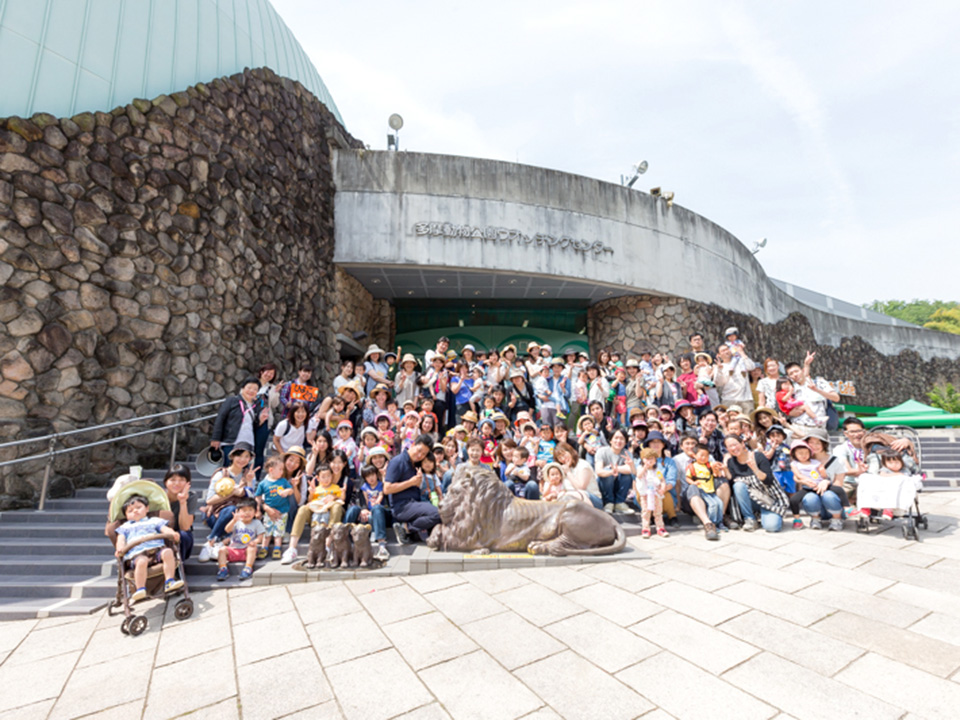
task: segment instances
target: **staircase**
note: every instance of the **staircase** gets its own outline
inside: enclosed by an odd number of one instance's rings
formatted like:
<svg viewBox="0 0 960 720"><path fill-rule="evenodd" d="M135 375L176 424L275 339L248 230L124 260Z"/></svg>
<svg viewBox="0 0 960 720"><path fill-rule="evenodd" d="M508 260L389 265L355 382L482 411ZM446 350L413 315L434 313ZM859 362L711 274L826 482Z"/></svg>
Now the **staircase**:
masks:
<svg viewBox="0 0 960 720"><path fill-rule="evenodd" d="M922 466L927 478L924 484L927 489L932 490L960 488L960 430L939 430L921 431L921 444Z"/></svg>
<svg viewBox="0 0 960 720"><path fill-rule="evenodd" d="M0 620L92 613L105 607L117 595L116 562L104 533L107 512L106 488L86 488L77 491L74 498L47 501L45 511L25 510L0 512ZM199 516L194 525L195 550L192 558L185 563L190 590L196 592L221 587L236 587L241 585L235 571L228 581L216 582L217 562L199 563L196 557L210 530ZM193 461L187 464L193 474L192 490L201 498L205 495L209 479L198 475ZM165 470L143 470L143 478L161 482Z"/></svg>

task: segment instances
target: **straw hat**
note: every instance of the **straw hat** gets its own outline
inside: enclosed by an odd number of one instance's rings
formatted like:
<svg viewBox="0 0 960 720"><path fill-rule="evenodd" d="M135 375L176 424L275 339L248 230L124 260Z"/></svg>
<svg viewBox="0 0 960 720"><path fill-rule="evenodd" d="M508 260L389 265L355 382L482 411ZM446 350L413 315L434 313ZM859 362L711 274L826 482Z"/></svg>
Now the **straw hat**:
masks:
<svg viewBox="0 0 960 720"><path fill-rule="evenodd" d="M387 393L389 399L390 392L389 388L384 384L378 382L371 390L369 394L369 398L374 398L375 395L380 392L384 392Z"/></svg>
<svg viewBox="0 0 960 720"><path fill-rule="evenodd" d="M402 358L400 364L401 367L407 363L412 362L416 371L420 371L420 364L416 357L411 353L405 353Z"/></svg>
<svg viewBox="0 0 960 720"><path fill-rule="evenodd" d="M368 348L363 357L363 360L366 361L371 354L378 353L384 357L385 351L379 347L376 343L372 343Z"/></svg>
<svg viewBox="0 0 960 720"><path fill-rule="evenodd" d="M363 397L363 391L361 383L358 379L355 379L342 385L338 390L338 394L342 396L346 390L352 390L356 395L357 399Z"/></svg>

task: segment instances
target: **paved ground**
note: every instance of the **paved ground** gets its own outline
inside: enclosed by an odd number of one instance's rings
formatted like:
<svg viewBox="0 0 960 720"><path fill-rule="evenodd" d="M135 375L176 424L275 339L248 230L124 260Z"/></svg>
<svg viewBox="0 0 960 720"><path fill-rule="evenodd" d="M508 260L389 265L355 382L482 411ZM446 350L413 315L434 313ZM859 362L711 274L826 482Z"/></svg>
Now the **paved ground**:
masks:
<svg viewBox="0 0 960 720"><path fill-rule="evenodd" d="M363 720L398 718L711 718L956 718L960 713L960 494L932 493L923 497L932 524L919 543L903 541L899 529L868 535L788 530L778 535L726 533L718 544L689 529L666 540L632 538L652 559L579 566L497 570L247 588L200 594L196 616L180 623L159 602L149 609L150 629L138 639L122 636L118 618L95 616L0 623L0 718L169 718L191 713L200 718L345 718Z"/></svg>

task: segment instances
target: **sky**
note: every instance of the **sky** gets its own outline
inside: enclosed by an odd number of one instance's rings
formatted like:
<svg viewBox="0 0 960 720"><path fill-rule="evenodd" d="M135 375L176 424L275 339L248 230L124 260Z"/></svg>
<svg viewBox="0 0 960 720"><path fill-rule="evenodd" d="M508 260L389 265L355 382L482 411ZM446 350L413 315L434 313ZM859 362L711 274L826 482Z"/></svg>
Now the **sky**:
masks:
<svg viewBox="0 0 960 720"><path fill-rule="evenodd" d="M721 225L750 248L764 236L769 241L756 257L770 276L859 304L878 299L960 299L956 278L960 261L960 4L947 2L830 1L567 1L405 2L271 0L315 64L334 99L349 131L375 149L386 149L387 117L402 114L401 149L513 161L616 182L642 159L650 166L634 187L645 191L657 186L676 192L675 202Z"/></svg>

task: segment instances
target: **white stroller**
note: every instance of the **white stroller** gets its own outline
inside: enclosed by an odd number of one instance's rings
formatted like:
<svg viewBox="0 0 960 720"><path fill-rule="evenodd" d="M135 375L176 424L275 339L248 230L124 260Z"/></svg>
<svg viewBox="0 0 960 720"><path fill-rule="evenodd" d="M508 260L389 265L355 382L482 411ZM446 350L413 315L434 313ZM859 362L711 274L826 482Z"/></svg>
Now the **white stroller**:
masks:
<svg viewBox="0 0 960 720"><path fill-rule="evenodd" d="M904 539L919 539L917 529L920 524L926 529L928 520L918 511L917 494L922 488L922 476L863 474L859 476L856 496L858 509L883 510L891 510L902 519L902 531ZM867 532L871 518L861 513L857 523L857 532Z"/></svg>

